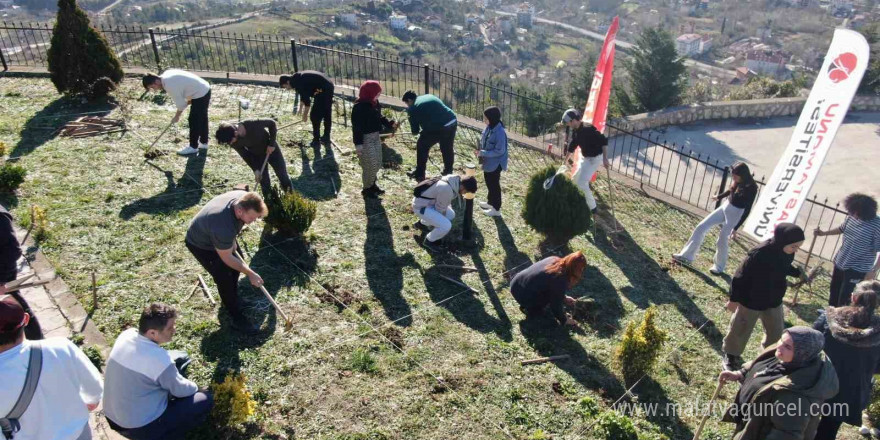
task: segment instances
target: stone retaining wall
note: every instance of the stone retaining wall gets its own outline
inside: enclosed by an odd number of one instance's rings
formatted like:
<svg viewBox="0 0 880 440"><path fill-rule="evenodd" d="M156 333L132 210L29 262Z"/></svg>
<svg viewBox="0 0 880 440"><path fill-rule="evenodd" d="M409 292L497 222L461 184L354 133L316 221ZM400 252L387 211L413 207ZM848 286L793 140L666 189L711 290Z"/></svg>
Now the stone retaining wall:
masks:
<svg viewBox="0 0 880 440"><path fill-rule="evenodd" d="M807 98L777 98L769 99L738 101L724 101L710 102L670 108L662 110L629 116L614 120L611 124L626 126L635 131L670 125L680 125L705 120L716 120L742 118L758 118L782 116L794 116L799 115ZM850 110L857 111L880 112L880 96L856 96L853 101Z"/></svg>

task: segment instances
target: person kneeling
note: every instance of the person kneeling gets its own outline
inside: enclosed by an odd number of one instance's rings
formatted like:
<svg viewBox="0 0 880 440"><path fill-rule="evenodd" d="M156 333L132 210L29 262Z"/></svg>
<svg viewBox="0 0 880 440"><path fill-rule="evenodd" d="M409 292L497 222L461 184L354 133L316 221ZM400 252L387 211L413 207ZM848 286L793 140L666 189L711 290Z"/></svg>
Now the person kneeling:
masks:
<svg viewBox="0 0 880 440"><path fill-rule="evenodd" d="M477 193L477 180L472 176L446 175L425 180L416 185L413 191L414 197L412 203L413 212L421 219L416 225L424 229L433 228L425 237L423 244L428 245L437 245L441 239L450 232L455 213L451 206L452 200L458 196L470 193Z"/></svg>
<svg viewBox="0 0 880 440"><path fill-rule="evenodd" d="M575 299L565 294L581 280L586 264L586 260L582 252L578 251L562 257L552 256L537 262L515 275L511 283L510 292L526 315L527 319L542 316L549 305L552 312L561 325L578 326L577 322L564 312L564 304L574 308Z"/></svg>
<svg viewBox="0 0 880 440"><path fill-rule="evenodd" d="M190 360L185 353L165 350L160 345L171 341L175 333L176 312L174 308L160 303L153 303L145 308L140 317L138 329L129 329L121 333L116 340L107 362L105 376L104 412L112 429L128 439L160 439L182 437L186 432L199 425L208 415L213 405L213 395L209 392L199 391L198 385L182 376Z"/></svg>

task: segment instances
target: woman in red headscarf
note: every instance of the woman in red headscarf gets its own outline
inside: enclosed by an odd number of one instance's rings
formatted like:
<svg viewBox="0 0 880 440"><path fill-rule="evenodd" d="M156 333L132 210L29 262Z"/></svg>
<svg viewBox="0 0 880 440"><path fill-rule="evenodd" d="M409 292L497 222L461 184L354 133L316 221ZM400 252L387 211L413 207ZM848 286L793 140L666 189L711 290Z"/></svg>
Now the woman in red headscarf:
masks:
<svg viewBox="0 0 880 440"><path fill-rule="evenodd" d="M381 108L378 99L382 89L377 81L368 80L361 85L358 98L352 110L351 116L352 120L353 139L362 169L362 182L363 186L362 195L369 198L376 198L385 192L376 183L378 172L382 165L382 145L380 135L383 130L393 130L397 128L397 122L393 123L382 115Z"/></svg>

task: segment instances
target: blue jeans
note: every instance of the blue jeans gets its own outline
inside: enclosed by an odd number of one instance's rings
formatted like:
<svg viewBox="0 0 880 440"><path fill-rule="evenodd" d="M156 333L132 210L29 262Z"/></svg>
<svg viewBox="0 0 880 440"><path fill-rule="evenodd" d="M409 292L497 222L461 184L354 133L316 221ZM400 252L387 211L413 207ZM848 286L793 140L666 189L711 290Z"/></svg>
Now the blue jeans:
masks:
<svg viewBox="0 0 880 440"><path fill-rule="evenodd" d="M132 440L159 440L183 438L187 432L202 423L209 413L214 404L212 393L199 391L192 396L170 400L166 409L162 415L145 426L131 429L123 429L108 419L110 426L121 435Z"/></svg>

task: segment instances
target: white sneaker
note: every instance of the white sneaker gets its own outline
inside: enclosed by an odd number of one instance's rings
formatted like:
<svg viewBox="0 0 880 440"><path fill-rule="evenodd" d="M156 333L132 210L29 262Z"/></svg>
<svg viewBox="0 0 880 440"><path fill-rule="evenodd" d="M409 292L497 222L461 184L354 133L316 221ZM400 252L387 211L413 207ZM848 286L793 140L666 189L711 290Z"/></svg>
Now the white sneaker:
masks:
<svg viewBox="0 0 880 440"><path fill-rule="evenodd" d="M479 207L485 210L487 209L491 209L492 207L489 203L480 201L482 202L480 202L478 203Z"/></svg>
<svg viewBox="0 0 880 440"><path fill-rule="evenodd" d="M499 211L490 206L490 208L488 209L484 209L483 212L486 215L492 217L501 217L502 215L503 214Z"/></svg>
<svg viewBox="0 0 880 440"><path fill-rule="evenodd" d="M207 150L208 148L208 144L206 143L199 143L198 145L198 149L203 150Z"/></svg>
<svg viewBox="0 0 880 440"><path fill-rule="evenodd" d="M183 148L177 151L177 154L183 156L191 155L193 154L197 154L199 150L188 145Z"/></svg>
<svg viewBox="0 0 880 440"><path fill-rule="evenodd" d="M858 430L859 434L864 435L862 436L867 436L871 434L871 430L869 427L865 426L861 426Z"/></svg>

